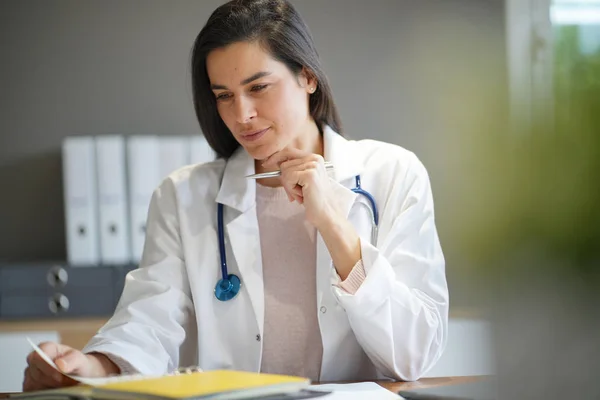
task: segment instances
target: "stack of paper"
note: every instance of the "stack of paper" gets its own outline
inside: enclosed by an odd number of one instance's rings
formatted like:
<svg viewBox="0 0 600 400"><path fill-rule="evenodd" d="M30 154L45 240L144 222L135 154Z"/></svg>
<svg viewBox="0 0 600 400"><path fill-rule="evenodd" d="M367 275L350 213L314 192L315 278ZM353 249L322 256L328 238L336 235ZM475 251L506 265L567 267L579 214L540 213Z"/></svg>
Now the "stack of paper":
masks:
<svg viewBox="0 0 600 400"><path fill-rule="evenodd" d="M360 382L362 383L339 384L334 384L314 385L309 388L320 391L326 391L331 393L320 398L324 400L398 400L403 398L373 382Z"/></svg>
<svg viewBox="0 0 600 400"><path fill-rule="evenodd" d="M24 399L105 399L120 400L124 399L137 400L176 400L209 399L213 400L261 398L267 396L285 396L290 395L294 398L310 385L309 379L282 375L263 374L239 371L216 370L207 372L199 371L183 374L174 374L162 376L121 376L97 379L85 378L69 375L67 376L83 384L72 387L38 391L19 394L13 397ZM28 339L35 351L49 364L58 370L54 362L36 345Z"/></svg>

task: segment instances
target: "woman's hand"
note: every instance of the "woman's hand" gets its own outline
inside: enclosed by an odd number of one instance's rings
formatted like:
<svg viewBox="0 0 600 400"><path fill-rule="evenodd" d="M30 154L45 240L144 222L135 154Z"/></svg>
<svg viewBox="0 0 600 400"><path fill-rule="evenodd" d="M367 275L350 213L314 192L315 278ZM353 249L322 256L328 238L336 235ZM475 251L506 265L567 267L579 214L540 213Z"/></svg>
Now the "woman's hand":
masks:
<svg viewBox="0 0 600 400"><path fill-rule="evenodd" d="M313 154L294 149L286 149L272 155L263 163L263 167L270 169L279 166L281 173L281 182L287 193L290 201L297 201L305 207L306 220L318 229L328 249L335 267L341 279L345 280L353 268L361 258L360 239L352 224L346 219L337 202L325 168L323 157Z"/></svg>
<svg viewBox="0 0 600 400"><path fill-rule="evenodd" d="M39 345L40 349L50 358L63 373L85 377L102 377L121 372L119 368L103 354L97 353L85 354L78 350L65 345L52 342L44 342ZM77 382L69 378L58 371L48 364L37 352L33 351L28 355L27 360L28 365L25 370L23 386L23 391L30 391L54 388L77 384Z"/></svg>
<svg viewBox="0 0 600 400"><path fill-rule="evenodd" d="M305 206L306 220L318 229L336 219L342 217L335 199L322 156L295 149L285 149L274 154L263 163L263 167L270 169L278 167L281 171L280 179L290 201L296 201Z"/></svg>

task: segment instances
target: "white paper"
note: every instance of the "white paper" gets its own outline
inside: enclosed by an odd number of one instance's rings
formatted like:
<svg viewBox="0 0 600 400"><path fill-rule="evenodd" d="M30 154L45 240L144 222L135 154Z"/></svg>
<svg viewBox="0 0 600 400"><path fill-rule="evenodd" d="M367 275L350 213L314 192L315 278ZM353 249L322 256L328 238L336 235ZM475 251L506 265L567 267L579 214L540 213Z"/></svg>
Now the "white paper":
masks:
<svg viewBox="0 0 600 400"><path fill-rule="evenodd" d="M311 385L311 389L317 390L331 391L331 394L319 398L319 399L336 400L362 400L366 399L373 400L395 400L402 399L402 397L384 388L373 382L360 382L362 383L338 384Z"/></svg>

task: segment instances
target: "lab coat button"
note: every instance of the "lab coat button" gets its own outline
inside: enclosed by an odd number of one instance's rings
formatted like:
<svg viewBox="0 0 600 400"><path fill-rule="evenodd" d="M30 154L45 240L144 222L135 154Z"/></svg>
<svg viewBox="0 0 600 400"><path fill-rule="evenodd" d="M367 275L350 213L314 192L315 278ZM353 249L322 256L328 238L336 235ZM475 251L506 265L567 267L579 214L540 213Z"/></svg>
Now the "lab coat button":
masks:
<svg viewBox="0 0 600 400"><path fill-rule="evenodd" d="M327 308L324 306L323 305L320 309L320 310L322 313L326 313L327 312Z"/></svg>
<svg viewBox="0 0 600 400"><path fill-rule="evenodd" d="M261 340L261 336L262 335L258 334L256 336L256 341L260 342Z"/></svg>

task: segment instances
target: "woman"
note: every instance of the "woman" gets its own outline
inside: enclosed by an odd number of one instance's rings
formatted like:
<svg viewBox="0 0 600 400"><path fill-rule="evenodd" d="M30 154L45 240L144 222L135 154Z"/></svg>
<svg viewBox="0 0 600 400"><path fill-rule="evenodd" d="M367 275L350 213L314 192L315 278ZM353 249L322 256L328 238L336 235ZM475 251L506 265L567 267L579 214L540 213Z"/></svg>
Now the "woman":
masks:
<svg viewBox="0 0 600 400"><path fill-rule="evenodd" d="M322 381L392 378L415 381L435 363L445 347L447 332L448 292L444 272L444 262L435 227L432 196L426 170L413 154L397 146L369 140L355 142L344 139L328 81L322 69L309 30L293 7L285 0L236 0L218 7L200 33L193 49L192 74L195 109L205 137L220 157L216 162L182 168L169 176L155 191L149 211L146 243L140 268L130 273L115 314L82 351L49 342L41 345L63 371L89 377L132 372L158 375L192 363L204 369L231 369L300 375ZM30 390L69 384L34 354L29 356L23 389ZM227 272L241 278L241 288L236 297L216 299L215 283L222 277L218 223L219 203L223 208L223 231ZM374 199L379 211L378 231L372 232L371 206L367 198L354 192L358 176ZM259 180L247 179L247 175L280 169L280 177ZM326 170L324 159L334 164L333 170Z"/></svg>

